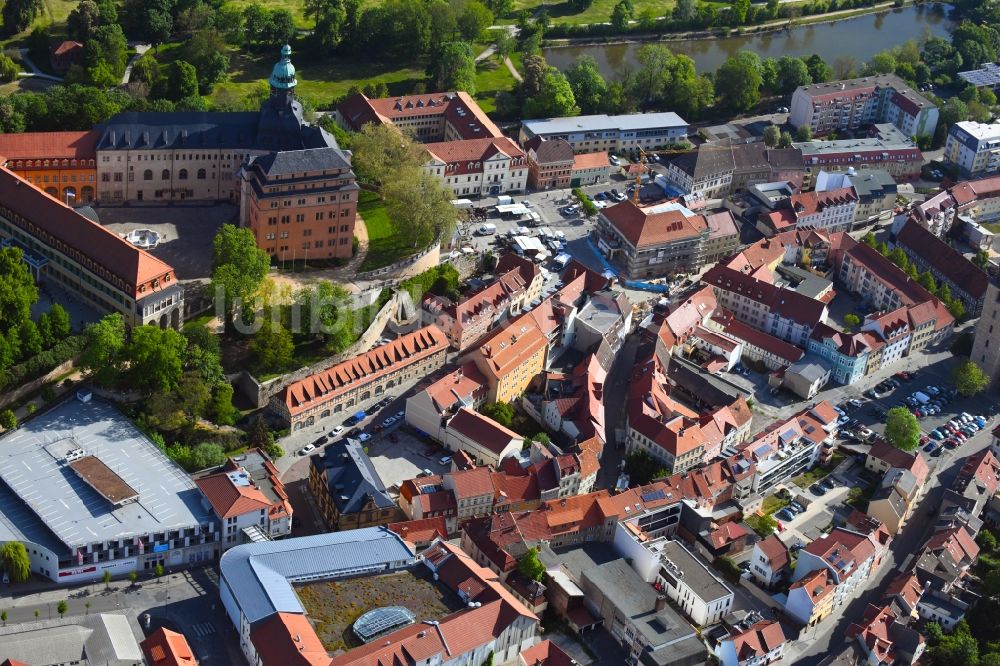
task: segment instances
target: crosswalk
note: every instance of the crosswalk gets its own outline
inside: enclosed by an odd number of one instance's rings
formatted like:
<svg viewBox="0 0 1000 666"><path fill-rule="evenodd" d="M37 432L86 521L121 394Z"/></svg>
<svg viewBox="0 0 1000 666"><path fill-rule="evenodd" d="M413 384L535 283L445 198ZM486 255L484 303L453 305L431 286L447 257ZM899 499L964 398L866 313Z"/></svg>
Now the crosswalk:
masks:
<svg viewBox="0 0 1000 666"><path fill-rule="evenodd" d="M192 630L198 638L204 638L213 634L216 633L216 628L213 622L206 622L193 625Z"/></svg>

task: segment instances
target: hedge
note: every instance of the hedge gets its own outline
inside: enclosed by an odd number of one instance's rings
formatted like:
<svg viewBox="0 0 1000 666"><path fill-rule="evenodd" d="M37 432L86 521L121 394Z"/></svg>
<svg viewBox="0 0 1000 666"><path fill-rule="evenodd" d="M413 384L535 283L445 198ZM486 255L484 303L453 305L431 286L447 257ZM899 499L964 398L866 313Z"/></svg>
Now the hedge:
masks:
<svg viewBox="0 0 1000 666"><path fill-rule="evenodd" d="M84 339L82 335L75 335L66 338L47 350L43 351L27 360L8 369L0 377L0 390L6 390L37 378L49 372L56 367L78 355L84 348Z"/></svg>

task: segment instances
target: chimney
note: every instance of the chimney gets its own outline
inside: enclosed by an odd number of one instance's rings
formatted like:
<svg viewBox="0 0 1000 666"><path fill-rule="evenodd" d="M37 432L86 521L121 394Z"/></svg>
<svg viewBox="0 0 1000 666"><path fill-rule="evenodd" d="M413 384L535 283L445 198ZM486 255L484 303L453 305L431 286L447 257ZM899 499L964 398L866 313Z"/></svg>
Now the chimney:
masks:
<svg viewBox="0 0 1000 666"><path fill-rule="evenodd" d="M655 603L655 611L658 612L662 611L666 608L667 599L665 595L657 595Z"/></svg>

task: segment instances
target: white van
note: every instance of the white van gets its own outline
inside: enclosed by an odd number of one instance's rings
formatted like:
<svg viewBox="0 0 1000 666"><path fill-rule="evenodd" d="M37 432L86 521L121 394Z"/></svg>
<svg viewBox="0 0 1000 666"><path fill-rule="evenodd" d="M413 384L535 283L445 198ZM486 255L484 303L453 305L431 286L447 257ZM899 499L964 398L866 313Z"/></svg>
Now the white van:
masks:
<svg viewBox="0 0 1000 666"><path fill-rule="evenodd" d="M495 224L487 223L480 226L477 231L478 235L488 236L496 234L497 228Z"/></svg>
<svg viewBox="0 0 1000 666"><path fill-rule="evenodd" d="M509 195L501 195L497 197L497 203L496 205L500 206L505 205L509 205L513 204L513 197Z"/></svg>
<svg viewBox="0 0 1000 666"><path fill-rule="evenodd" d="M451 201L452 205L457 209L469 209L473 207L473 202L468 199L456 199Z"/></svg>

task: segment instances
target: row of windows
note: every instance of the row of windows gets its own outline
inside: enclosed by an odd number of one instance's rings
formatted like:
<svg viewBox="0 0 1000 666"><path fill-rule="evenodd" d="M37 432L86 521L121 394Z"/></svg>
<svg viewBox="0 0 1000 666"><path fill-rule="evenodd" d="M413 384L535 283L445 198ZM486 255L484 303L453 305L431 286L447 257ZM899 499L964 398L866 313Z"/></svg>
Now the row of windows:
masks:
<svg viewBox="0 0 1000 666"><path fill-rule="evenodd" d="M14 169L25 168L71 167L86 166L95 167L95 162L93 159L87 160L64 159L60 160L17 160Z"/></svg>

